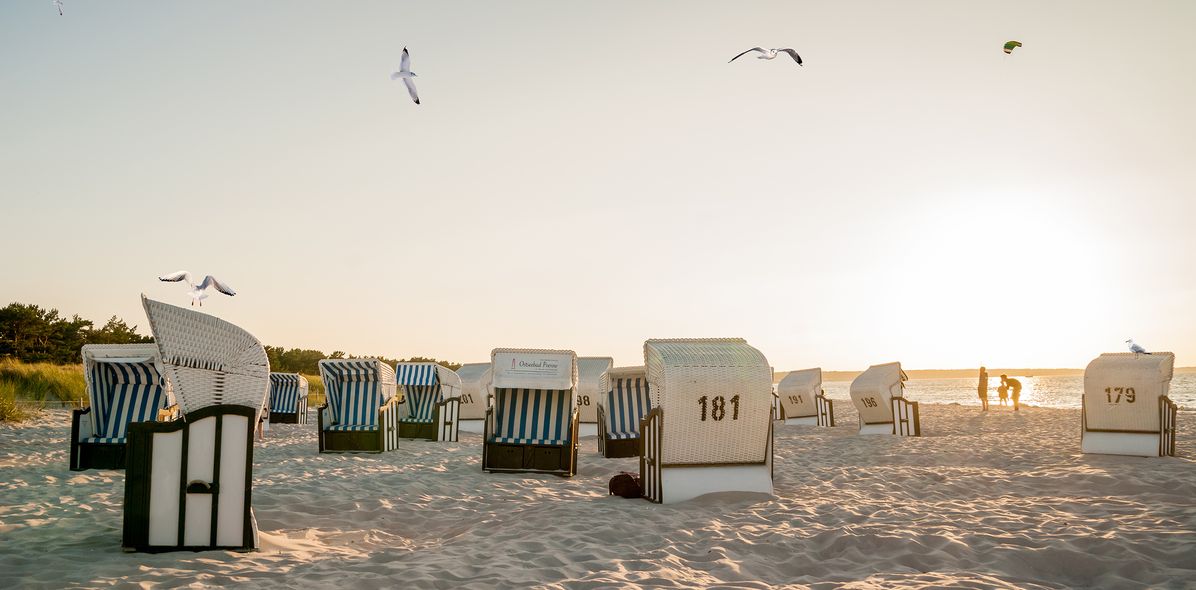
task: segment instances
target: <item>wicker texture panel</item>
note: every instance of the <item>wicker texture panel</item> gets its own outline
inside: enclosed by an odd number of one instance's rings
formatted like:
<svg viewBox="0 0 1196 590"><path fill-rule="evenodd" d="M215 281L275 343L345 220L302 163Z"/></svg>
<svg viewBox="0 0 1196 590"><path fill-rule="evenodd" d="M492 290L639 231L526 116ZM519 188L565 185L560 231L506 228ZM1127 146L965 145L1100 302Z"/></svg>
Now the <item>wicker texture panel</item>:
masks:
<svg viewBox="0 0 1196 590"><path fill-rule="evenodd" d="M648 340L644 346L645 364L654 408L660 408L664 417L661 435L661 460L665 465L684 464L757 463L765 461L767 457L770 418L773 404L771 368L764 355L741 339L673 339L669 340Z"/></svg>
<svg viewBox="0 0 1196 590"><path fill-rule="evenodd" d="M1144 432L1158 432L1161 427L1160 421L1159 398L1168 395L1170 382L1173 376L1174 354L1169 352L1158 352L1150 354L1120 353L1105 353L1090 362L1084 373L1084 409L1087 429L1118 430Z"/></svg>

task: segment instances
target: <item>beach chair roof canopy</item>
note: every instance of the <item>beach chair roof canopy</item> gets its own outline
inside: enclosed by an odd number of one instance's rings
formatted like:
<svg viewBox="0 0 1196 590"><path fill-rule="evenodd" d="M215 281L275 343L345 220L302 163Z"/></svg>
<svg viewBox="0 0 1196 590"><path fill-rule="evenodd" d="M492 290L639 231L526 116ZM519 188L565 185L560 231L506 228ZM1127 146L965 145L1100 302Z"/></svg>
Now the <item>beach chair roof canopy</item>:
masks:
<svg viewBox="0 0 1196 590"><path fill-rule="evenodd" d="M578 394L595 396L606 391L602 384L602 375L613 367L613 357L578 357L577 361L578 367Z"/></svg>
<svg viewBox="0 0 1196 590"><path fill-rule="evenodd" d="M603 393L608 392L613 388L616 380L623 379L646 378L646 368L642 365L634 366L612 367L603 373L600 388Z"/></svg>
<svg viewBox="0 0 1196 590"><path fill-rule="evenodd" d="M807 369L789 372L777 385L777 390L778 394L783 396L791 393L795 394L802 393L818 393L822 385L822 372L820 368Z"/></svg>
<svg viewBox="0 0 1196 590"><path fill-rule="evenodd" d="M395 366L396 384L401 385L427 386L440 384L444 386L460 389L462 381L456 372L436 363L422 362L399 362Z"/></svg>
<svg viewBox="0 0 1196 590"><path fill-rule="evenodd" d="M902 385L908 378L901 367L900 362L893 362L871 366L853 380L849 390L853 393L876 393L898 397L902 396Z"/></svg>

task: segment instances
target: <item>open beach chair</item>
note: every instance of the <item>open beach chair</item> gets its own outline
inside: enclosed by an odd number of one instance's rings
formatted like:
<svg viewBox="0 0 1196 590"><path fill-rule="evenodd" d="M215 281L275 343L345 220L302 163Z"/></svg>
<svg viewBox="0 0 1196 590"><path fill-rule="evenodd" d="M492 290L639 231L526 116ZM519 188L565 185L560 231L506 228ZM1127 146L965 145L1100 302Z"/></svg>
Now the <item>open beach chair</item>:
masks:
<svg viewBox="0 0 1196 590"><path fill-rule="evenodd" d="M576 403L578 372L576 355L571 350L493 349L492 354L492 390L494 398L486 415L482 467L486 472L539 472L570 476L576 473L577 444L579 419Z"/></svg>
<svg viewBox="0 0 1196 590"><path fill-rule="evenodd" d="M367 452L378 453L396 449L399 437L399 398L396 394L396 379L394 369L379 359L361 358L357 359L322 359L318 364L325 389L325 404L318 409L318 436L319 452Z"/></svg>
<svg viewBox="0 0 1196 590"><path fill-rule="evenodd" d="M642 451L640 461L641 484L646 498L659 503L679 502L713 492L743 491L773 494L772 458L773 420L772 371L764 355L741 339L677 339L673 340L647 340L644 345L645 366L653 406L641 424Z"/></svg>
<svg viewBox="0 0 1196 590"><path fill-rule="evenodd" d="M88 408L72 411L70 469L75 472L90 469L125 469L128 424L135 422L157 421L161 412L174 405L169 385L160 371L157 345L145 344L84 345L81 352L89 404Z"/></svg>
<svg viewBox="0 0 1196 590"><path fill-rule="evenodd" d="M822 373L820 367L789 372L777 387L782 414L785 424L834 426L833 402L825 397L822 387Z"/></svg>
<svg viewBox="0 0 1196 590"><path fill-rule="evenodd" d="M607 392L599 397L597 408L599 453L608 458L637 457L640 453L640 424L651 408L651 404L645 366L610 368L603 376L601 389Z"/></svg>
<svg viewBox="0 0 1196 590"><path fill-rule="evenodd" d="M461 380L459 431L484 433L484 423L489 393L491 363L486 363L471 363L462 365L456 372Z"/></svg>
<svg viewBox="0 0 1196 590"><path fill-rule="evenodd" d="M129 428L124 508L123 546L128 549L151 551L221 549L252 550L258 547L258 536L251 503L254 428L269 391L269 364L263 345L248 332L228 322L200 312L142 298L167 379L171 383L182 414L181 419L169 422L135 422Z"/></svg>
<svg viewBox="0 0 1196 590"><path fill-rule="evenodd" d="M274 424L286 423L291 424L308 424L307 412L309 385L305 377L295 373L270 373L270 388L268 411L269 421Z"/></svg>
<svg viewBox="0 0 1196 590"><path fill-rule="evenodd" d="M870 366L853 381L850 388L850 396L859 414L859 434L890 434L902 436L921 436L918 403L907 400L904 396L904 383L908 378L898 362Z"/></svg>
<svg viewBox="0 0 1196 590"><path fill-rule="evenodd" d="M461 379L454 371L435 363L398 363L395 368L397 386L401 394L399 417L399 437L444 442L457 442L458 436L461 384Z"/></svg>
<svg viewBox="0 0 1196 590"><path fill-rule="evenodd" d="M602 376L605 372L613 367L613 359L609 357L578 357L578 379L577 394L579 417L579 437L597 436L599 430L598 423L598 406L599 400L605 392L602 388Z"/></svg>
<svg viewBox="0 0 1196 590"><path fill-rule="evenodd" d="M1174 353L1156 352L1151 354L1129 353L1106 353L1091 361L1085 370L1082 403L1082 452L1138 456L1175 456L1177 406L1168 396L1173 373Z"/></svg>

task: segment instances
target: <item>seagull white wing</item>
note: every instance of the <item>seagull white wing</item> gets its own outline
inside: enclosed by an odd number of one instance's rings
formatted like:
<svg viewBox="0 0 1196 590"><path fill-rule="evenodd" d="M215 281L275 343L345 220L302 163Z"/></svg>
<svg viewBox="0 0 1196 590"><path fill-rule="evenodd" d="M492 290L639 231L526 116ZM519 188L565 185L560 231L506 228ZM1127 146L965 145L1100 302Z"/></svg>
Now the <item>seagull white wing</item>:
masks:
<svg viewBox="0 0 1196 590"><path fill-rule="evenodd" d="M169 282L175 282L184 281L190 284L191 282L190 276L188 271L179 271L158 277L160 281Z"/></svg>
<svg viewBox="0 0 1196 590"><path fill-rule="evenodd" d="M416 104L420 104L420 102L415 85L414 80L410 78L404 78L403 81L407 88L412 99Z"/></svg>
<svg viewBox="0 0 1196 590"><path fill-rule="evenodd" d="M1131 351L1135 353L1144 353L1147 351L1143 347L1133 342L1130 347Z"/></svg>
<svg viewBox="0 0 1196 590"><path fill-rule="evenodd" d="M754 51L759 52L762 54L767 54L766 50L760 47L754 47L739 54L732 58L728 63L732 62L744 55L750 52Z"/></svg>
<svg viewBox="0 0 1196 590"><path fill-rule="evenodd" d="M397 80L401 78L403 73L399 72L393 72L390 76L391 81L392 80Z"/></svg>
<svg viewBox="0 0 1196 590"><path fill-rule="evenodd" d="M218 291L229 296L233 296L237 294L231 287L226 284L219 282L216 278L211 275L207 275L198 287L198 290L203 290L213 286Z"/></svg>
<svg viewBox="0 0 1196 590"><path fill-rule="evenodd" d="M400 72L410 72L410 58L409 53L406 47L404 47L401 59Z"/></svg>
<svg viewBox="0 0 1196 590"><path fill-rule="evenodd" d="M794 50L790 48L786 48L780 49L778 51L786 53L790 55L796 63L800 66L802 65L802 60L799 54Z"/></svg>

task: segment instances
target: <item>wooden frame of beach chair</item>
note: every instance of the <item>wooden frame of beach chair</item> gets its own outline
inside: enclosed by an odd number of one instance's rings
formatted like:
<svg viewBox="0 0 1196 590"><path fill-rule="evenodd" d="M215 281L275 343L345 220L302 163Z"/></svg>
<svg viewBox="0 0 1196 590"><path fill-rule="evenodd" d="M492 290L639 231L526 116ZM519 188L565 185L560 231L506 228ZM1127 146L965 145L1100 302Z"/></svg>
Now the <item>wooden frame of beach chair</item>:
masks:
<svg viewBox="0 0 1196 590"><path fill-rule="evenodd" d="M1105 353L1090 362L1084 372L1084 392L1082 397L1081 448L1084 453L1109 454L1152 457L1174 456L1177 406L1168 396L1170 383L1173 375L1174 354L1169 352L1146 353Z"/></svg>
<svg viewBox="0 0 1196 590"><path fill-rule="evenodd" d="M773 492L773 419L772 372L764 355L741 339L674 339L646 341L644 345L645 364L653 407L641 423L640 475L645 498L658 503L680 502L705 494L724 491Z"/></svg>
<svg viewBox="0 0 1196 590"><path fill-rule="evenodd" d="M910 401L904 397L904 383L908 378L898 362L870 366L852 381L850 392L851 398L859 414L859 434L890 434L900 436L921 436L918 402Z"/></svg>
<svg viewBox="0 0 1196 590"><path fill-rule="evenodd" d="M268 419L271 424L308 424L308 415L307 417L309 384L306 378L296 373L277 373L271 372L270 377L271 386L268 405Z"/></svg>
<svg viewBox="0 0 1196 590"><path fill-rule="evenodd" d="M784 423L788 425L833 425L833 407L822 393L822 373L820 367L795 371L791 371L777 384L777 391ZM823 401L818 400L821 395Z"/></svg>
<svg viewBox="0 0 1196 590"><path fill-rule="evenodd" d="M606 392L602 387L602 375L614 366L612 357L578 357L578 378L577 395L579 415L579 436L583 437L592 436L597 436L599 432L598 406L599 400Z"/></svg>
<svg viewBox="0 0 1196 590"><path fill-rule="evenodd" d="M607 458L637 457L640 453L640 423L652 408L645 366L611 368L603 374L601 389L607 391L598 400L597 408L599 453Z"/></svg>
<svg viewBox="0 0 1196 590"><path fill-rule="evenodd" d="M123 548L150 552L212 549L255 550L259 542L252 507L253 437L257 419L269 393L269 364L263 345L248 332L228 322L200 312L142 298L167 379L172 383L183 418L172 422L142 422L130 424L124 506Z"/></svg>
<svg viewBox="0 0 1196 590"><path fill-rule="evenodd" d="M72 411L70 462L70 470L77 471L92 469L124 469L126 464L127 432L129 423L173 419L176 413L170 409L174 404L170 386L162 373L157 345L150 344L99 344L83 345L81 352L89 407Z"/></svg>
<svg viewBox="0 0 1196 590"><path fill-rule="evenodd" d="M528 472L549 473L569 477L576 473L579 414L576 404L578 371L576 353L566 350L526 349L493 349L492 354L492 394L494 398L486 414L483 449L482 467L485 472Z"/></svg>
<svg viewBox="0 0 1196 590"><path fill-rule="evenodd" d="M400 399L396 394L397 388L394 369L377 358L359 358L355 359L321 359L318 364L325 389L325 402L318 410L318 448L320 453L347 452L361 452L378 453L396 450L399 438L399 409Z"/></svg>
<svg viewBox="0 0 1196 590"><path fill-rule="evenodd" d="M462 365L456 372L461 379L460 412L458 424L459 431L483 433L486 411L488 404L491 363L471 363Z"/></svg>
<svg viewBox="0 0 1196 590"><path fill-rule="evenodd" d="M457 442L461 401L460 393L462 389L461 379L454 371L435 363L398 363L395 368L397 388L401 395L399 417L399 438L420 439L443 442Z"/></svg>

